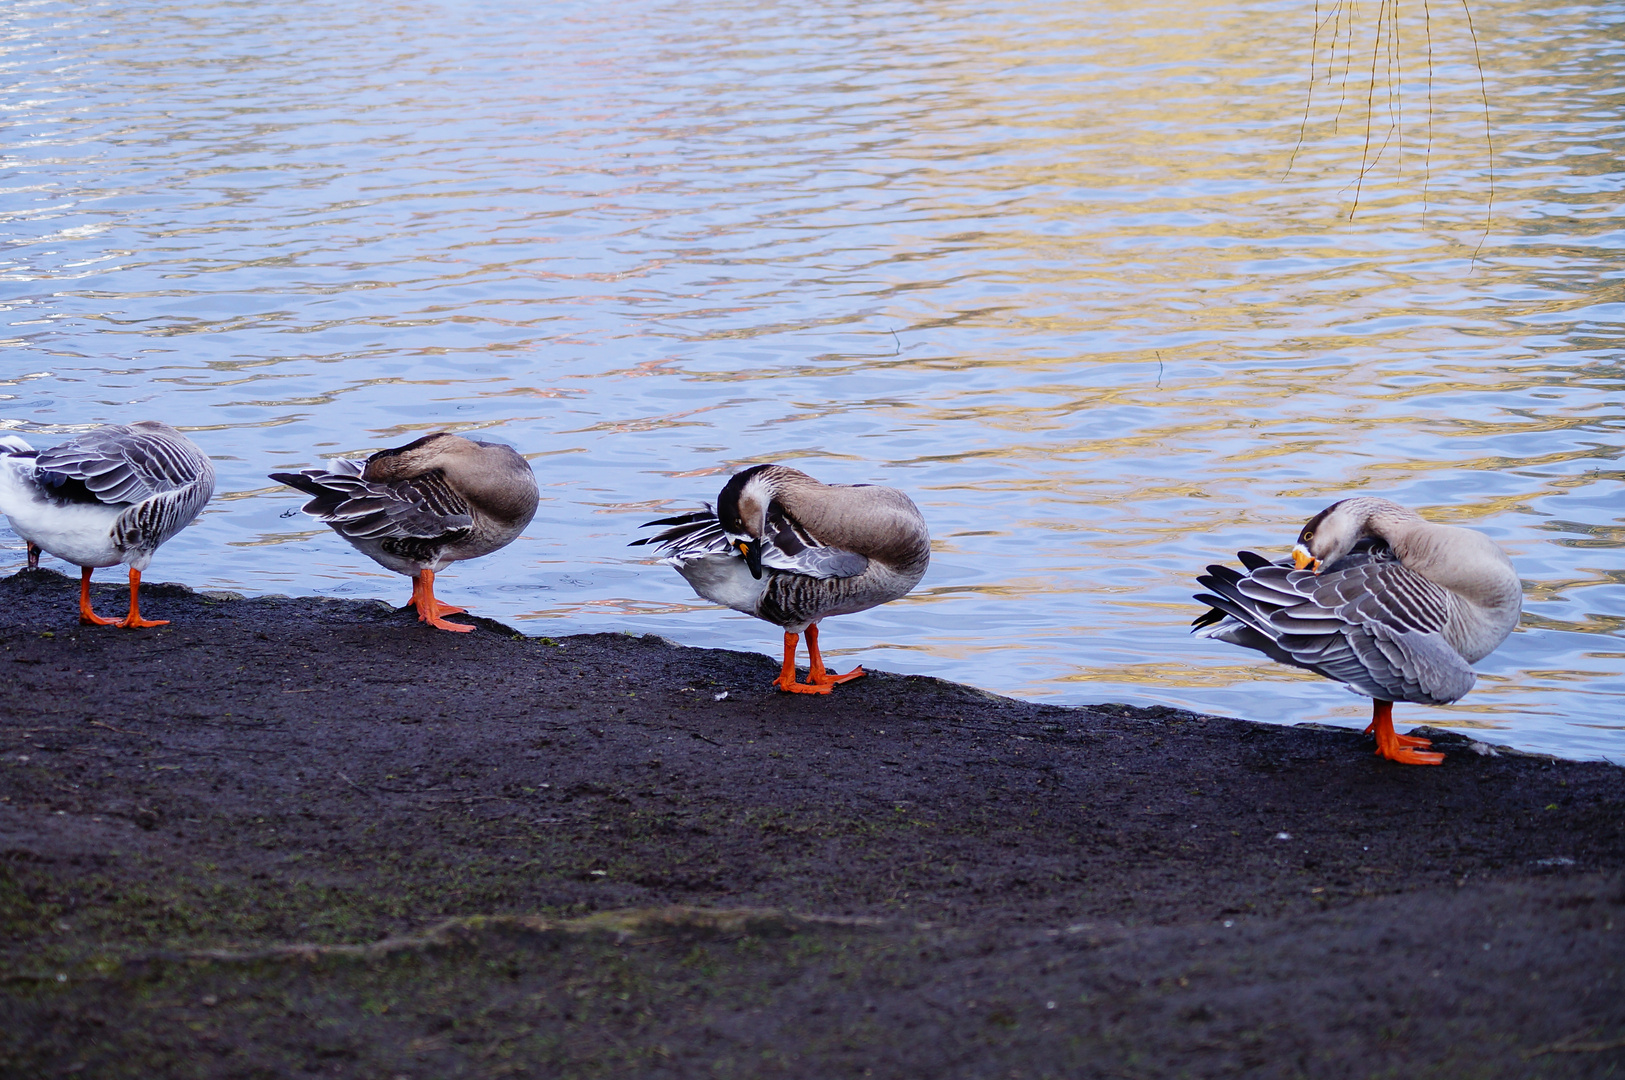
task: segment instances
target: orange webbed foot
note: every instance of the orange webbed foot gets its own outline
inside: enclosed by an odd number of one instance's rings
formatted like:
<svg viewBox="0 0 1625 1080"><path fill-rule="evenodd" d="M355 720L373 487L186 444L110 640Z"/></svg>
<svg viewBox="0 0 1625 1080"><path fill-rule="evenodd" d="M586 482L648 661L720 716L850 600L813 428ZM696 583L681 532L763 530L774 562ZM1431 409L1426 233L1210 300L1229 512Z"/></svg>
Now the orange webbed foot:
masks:
<svg viewBox="0 0 1625 1080"><path fill-rule="evenodd" d="M781 678L773 681L772 685L784 692L808 694L830 694L832 689L832 684L826 683L802 683L791 680L787 682Z"/></svg>
<svg viewBox="0 0 1625 1080"><path fill-rule="evenodd" d="M809 660L807 684L826 688L863 677L865 673L860 666L849 672L844 674L831 673L825 666L819 643L819 631L817 623L807 626L806 632Z"/></svg>
<svg viewBox="0 0 1625 1080"><path fill-rule="evenodd" d="M79 612L79 622L83 625L96 625L101 626L120 625L119 620L101 617L97 615L86 606Z"/></svg>
<svg viewBox="0 0 1625 1080"><path fill-rule="evenodd" d="M433 592L434 571L425 569L413 578L414 585L411 603L418 611L419 620L438 629L464 633L472 631L473 626L448 622L444 617L448 615L466 613L467 609L444 603L436 599Z"/></svg>
<svg viewBox="0 0 1625 1080"><path fill-rule="evenodd" d="M771 684L783 692L810 694L827 694L831 692L831 685L817 683L811 676L817 672L810 672L808 683L796 682L796 670L794 662L799 636L787 631L784 635L784 651L780 674Z"/></svg>
<svg viewBox="0 0 1625 1080"><path fill-rule="evenodd" d="M1414 765L1440 765L1445 760L1446 754L1420 751L1409 746L1397 745L1389 748L1379 748L1376 752L1377 756L1403 764Z"/></svg>
<svg viewBox="0 0 1625 1080"><path fill-rule="evenodd" d="M1395 733L1393 737L1399 746L1418 747L1424 748L1432 745L1430 739L1416 736L1402 735ZM1370 735L1374 733L1376 725L1374 720L1364 729L1363 734Z"/></svg>
<svg viewBox="0 0 1625 1080"><path fill-rule="evenodd" d="M1423 737L1398 735L1394 730L1392 720L1392 703L1374 699L1372 720L1365 732L1374 735L1377 746L1375 755L1395 762L1410 765L1439 765L1444 761L1446 754L1424 752L1417 748L1431 746L1431 741Z"/></svg>
<svg viewBox="0 0 1625 1080"><path fill-rule="evenodd" d="M135 629L155 627L169 624L169 620L152 620L143 618L139 611L139 590L141 578L141 572L132 568L129 572L130 602L127 617L112 624L127 629Z"/></svg>
<svg viewBox="0 0 1625 1080"><path fill-rule="evenodd" d="M830 686L851 681L862 677L866 674L861 667L856 667L851 671L844 674L837 674L826 671L821 672L816 675L809 673L808 682L817 685Z"/></svg>
<svg viewBox="0 0 1625 1080"><path fill-rule="evenodd" d="M456 632L470 632L475 628L471 625L454 623L445 620L436 615L432 616L420 614L420 620L436 628Z"/></svg>

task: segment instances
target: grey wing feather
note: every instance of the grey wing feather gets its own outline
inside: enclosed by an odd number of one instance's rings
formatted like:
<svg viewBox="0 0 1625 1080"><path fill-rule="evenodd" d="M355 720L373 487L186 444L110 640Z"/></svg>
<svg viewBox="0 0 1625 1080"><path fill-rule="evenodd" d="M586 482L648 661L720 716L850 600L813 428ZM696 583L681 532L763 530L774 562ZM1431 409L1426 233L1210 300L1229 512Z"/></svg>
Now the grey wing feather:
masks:
<svg viewBox="0 0 1625 1080"><path fill-rule="evenodd" d="M123 551L155 549L196 518L213 495L215 474L209 458L187 439L110 424L38 453L36 471L46 489L74 488L103 505L128 507L115 520L112 531L116 547Z"/></svg>
<svg viewBox="0 0 1625 1080"><path fill-rule="evenodd" d="M177 440L157 433L136 431L121 425L100 428L38 453L35 467L48 485L52 476L79 481L99 501L109 505L133 504L163 493L191 487L205 489L204 503L213 490L214 470L207 457L187 440Z"/></svg>
<svg viewBox="0 0 1625 1080"><path fill-rule="evenodd" d="M641 527L664 525L673 526L655 535L631 541L629 546L653 544L658 546L662 556L680 561L716 555L738 554L726 537L720 522L711 506L707 504L704 510L646 522Z"/></svg>
<svg viewBox="0 0 1625 1080"><path fill-rule="evenodd" d="M1290 585L1303 599L1290 610L1289 619L1330 619L1353 625L1379 625L1396 630L1435 633L1443 630L1449 618L1449 595L1439 586L1393 561L1361 565L1316 576L1305 572L1294 572ZM1268 572L1259 570L1255 577Z"/></svg>
<svg viewBox="0 0 1625 1080"><path fill-rule="evenodd" d="M439 469L408 480L387 484L371 483L342 466L336 469L269 474L271 478L314 496L304 506L302 511L324 522L344 537L357 540L379 540L413 538L434 539L471 530L474 522L467 503L447 486Z"/></svg>
<svg viewBox="0 0 1625 1080"><path fill-rule="evenodd" d="M869 559L861 554L822 544L805 529L788 511L776 502L770 505L762 545L761 564L773 569L820 579L847 578L859 576L868 568Z"/></svg>
<svg viewBox="0 0 1625 1080"><path fill-rule="evenodd" d="M820 579L849 578L858 576L868 568L869 559L863 555L831 547L809 547L790 556L773 545L763 544L762 564L773 569Z"/></svg>
<svg viewBox="0 0 1625 1080"><path fill-rule="evenodd" d="M869 561L865 556L840 549L818 545L786 515L775 519L770 517L768 533L760 542L761 564L771 569L821 579L855 577L867 569ZM648 522L644 526L667 525L671 527L655 535L632 541L632 545L656 544L665 558L681 561L700 559L719 555L741 557L725 533L712 507L708 503L706 509Z"/></svg>
<svg viewBox="0 0 1625 1080"><path fill-rule="evenodd" d="M328 472L342 476L352 476L359 477L363 475L367 463L367 459L353 459L335 458L328 461Z"/></svg>
<svg viewBox="0 0 1625 1080"><path fill-rule="evenodd" d="M155 549L197 518L213 494L213 475L211 470L207 481L165 491L145 499L121 513L112 528L116 544L121 550Z"/></svg>
<svg viewBox="0 0 1625 1080"><path fill-rule="evenodd" d="M1450 611L1446 591L1394 561L1386 549L1369 548L1317 574L1268 563L1252 553L1241 553L1246 575L1224 566L1211 566L1198 582L1213 592L1196 597L1214 609L1196 619L1196 633L1260 651L1274 660L1316 672L1378 699L1440 704L1458 699L1472 687L1475 677L1466 662L1442 635Z"/></svg>

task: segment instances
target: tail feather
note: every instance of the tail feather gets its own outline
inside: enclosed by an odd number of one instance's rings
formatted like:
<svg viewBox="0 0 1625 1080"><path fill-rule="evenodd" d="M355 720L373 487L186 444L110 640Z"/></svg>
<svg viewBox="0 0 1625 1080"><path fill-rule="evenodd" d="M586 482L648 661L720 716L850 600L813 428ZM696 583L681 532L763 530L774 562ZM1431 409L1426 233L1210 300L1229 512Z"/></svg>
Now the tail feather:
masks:
<svg viewBox="0 0 1625 1080"><path fill-rule="evenodd" d="M269 478L294 488L312 497L302 508L302 512L325 521L353 508L348 505L366 494L365 484L358 479L312 470L299 473L271 473ZM362 512L370 512L381 507L368 507Z"/></svg>
<svg viewBox="0 0 1625 1080"><path fill-rule="evenodd" d="M668 558L698 558L710 554L725 554L733 552L714 511L708 506L704 509L644 523L642 527L665 525L672 526L657 534L630 542L629 546L652 544L659 546L662 555Z"/></svg>

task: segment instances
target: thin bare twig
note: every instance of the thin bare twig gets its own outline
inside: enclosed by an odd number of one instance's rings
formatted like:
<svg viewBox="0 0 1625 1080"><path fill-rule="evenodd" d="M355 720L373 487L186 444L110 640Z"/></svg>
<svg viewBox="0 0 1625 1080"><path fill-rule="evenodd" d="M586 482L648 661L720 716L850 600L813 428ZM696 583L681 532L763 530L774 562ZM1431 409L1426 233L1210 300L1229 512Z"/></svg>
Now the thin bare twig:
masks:
<svg viewBox="0 0 1625 1080"><path fill-rule="evenodd" d="M1524 1052L1520 1055L1526 1061L1538 1056L1555 1053L1596 1053L1625 1048L1625 1038L1602 1041L1581 1041L1582 1036L1589 1032L1581 1031L1547 1044Z"/></svg>
<svg viewBox="0 0 1625 1080"><path fill-rule="evenodd" d="M339 772L337 776L346 783L358 791L370 798L374 797L371 791L349 778L346 774Z"/></svg>
<svg viewBox="0 0 1625 1080"><path fill-rule="evenodd" d="M1427 100L1428 106L1427 135L1424 160L1423 205L1423 220L1425 224L1428 210L1428 195L1430 180L1434 106L1433 48L1431 36L1431 17L1429 4L1424 0L1423 7L1427 62Z"/></svg>
<svg viewBox="0 0 1625 1080"><path fill-rule="evenodd" d="M1489 186L1485 228L1472 257L1474 264L1488 236L1491 224L1495 189L1495 171L1494 152L1487 89L1479 41L1467 1L1461 0L1468 24L1475 51L1475 61L1479 78L1484 117L1486 144L1489 155Z"/></svg>
<svg viewBox="0 0 1625 1080"><path fill-rule="evenodd" d="M1290 176L1298 153L1302 148L1306 135L1307 123L1311 110L1315 81L1315 64L1318 53L1318 44L1324 23L1320 16L1319 0L1315 0L1315 20L1312 38L1309 76L1304 110L1297 139L1289 157L1289 163L1283 176L1283 180Z"/></svg>
<svg viewBox="0 0 1625 1080"><path fill-rule="evenodd" d="M100 727L117 733L141 736L146 733L138 732L117 728L103 722L95 720L91 720L87 722L92 726Z"/></svg>
<svg viewBox="0 0 1625 1080"><path fill-rule="evenodd" d="M1389 0L1380 0L1379 13L1374 34L1366 107L1366 119L1361 167L1357 177L1354 201L1348 218L1352 221L1358 208L1365 176L1377 164L1376 159L1369 162L1371 127L1374 108L1375 73L1382 34L1383 19Z"/></svg>

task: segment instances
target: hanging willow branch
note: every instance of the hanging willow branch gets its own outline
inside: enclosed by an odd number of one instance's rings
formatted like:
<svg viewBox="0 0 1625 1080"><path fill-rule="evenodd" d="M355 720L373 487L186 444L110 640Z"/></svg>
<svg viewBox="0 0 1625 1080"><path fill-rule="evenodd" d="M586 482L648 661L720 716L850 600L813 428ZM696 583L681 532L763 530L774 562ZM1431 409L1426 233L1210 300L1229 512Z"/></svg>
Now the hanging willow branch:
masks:
<svg viewBox="0 0 1625 1080"><path fill-rule="evenodd" d="M1396 169L1403 174L1404 128L1403 89L1404 66L1400 26L1400 0L1380 0L1370 42L1369 57L1361 45L1358 65L1366 74L1365 110L1361 164L1353 182L1354 196L1348 218L1354 219L1362 200L1365 178L1375 170L1393 144L1396 150ZM1338 132L1349 97L1351 77L1355 79L1359 0L1335 0L1324 15L1320 0L1315 1L1309 82L1297 137L1283 178L1289 176L1305 143L1317 82L1339 83L1337 105L1333 117L1333 133ZM1489 169L1485 224L1479 247L1488 236L1495 197L1495 157L1487 86L1480 44L1468 0L1461 0L1477 70ZM1426 65L1426 127L1422 190L1425 219L1429 199L1434 128L1434 44L1429 0L1423 0L1422 10ZM1383 73L1389 122L1379 144L1373 147L1379 68ZM1326 38L1324 75L1318 73L1323 44Z"/></svg>

